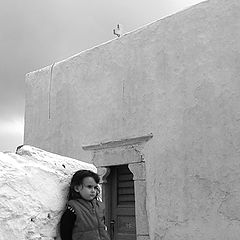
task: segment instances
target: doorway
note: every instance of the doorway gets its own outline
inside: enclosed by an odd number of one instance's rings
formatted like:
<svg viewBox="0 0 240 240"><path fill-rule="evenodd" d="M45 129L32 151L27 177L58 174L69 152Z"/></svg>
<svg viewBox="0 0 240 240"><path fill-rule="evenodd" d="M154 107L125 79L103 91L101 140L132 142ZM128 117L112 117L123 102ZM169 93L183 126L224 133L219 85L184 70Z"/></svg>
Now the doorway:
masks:
<svg viewBox="0 0 240 240"><path fill-rule="evenodd" d="M136 240L136 229L135 206L135 202L134 185L133 176L132 172L128 169L128 165L120 165L111 167L111 171L107 181L110 185L110 198L108 199L110 208L109 220L108 222L110 223L109 230L111 236L111 240Z"/></svg>
<svg viewBox="0 0 240 240"><path fill-rule="evenodd" d="M154 136L151 134L143 136L123 139L82 146L84 150L92 152L92 162L97 168L101 183L103 187L102 196L105 207L106 224L112 236L112 240L150 240L148 225L148 219L146 205L146 173L145 160L143 150L145 144Z"/></svg>

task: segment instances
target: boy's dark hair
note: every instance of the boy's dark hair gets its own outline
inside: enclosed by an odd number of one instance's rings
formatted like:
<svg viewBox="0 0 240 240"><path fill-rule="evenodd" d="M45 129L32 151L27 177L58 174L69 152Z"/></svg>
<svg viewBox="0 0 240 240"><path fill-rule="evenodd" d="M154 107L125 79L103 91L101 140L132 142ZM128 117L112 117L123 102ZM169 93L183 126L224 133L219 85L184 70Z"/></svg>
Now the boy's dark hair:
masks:
<svg viewBox="0 0 240 240"><path fill-rule="evenodd" d="M77 192L74 189L74 187L82 184L83 183L83 179L87 177L92 177L95 181L98 184L100 180L99 175L89 170L80 170L76 172L75 172L71 180L68 196L68 200L72 200L76 199L81 198L81 195Z"/></svg>

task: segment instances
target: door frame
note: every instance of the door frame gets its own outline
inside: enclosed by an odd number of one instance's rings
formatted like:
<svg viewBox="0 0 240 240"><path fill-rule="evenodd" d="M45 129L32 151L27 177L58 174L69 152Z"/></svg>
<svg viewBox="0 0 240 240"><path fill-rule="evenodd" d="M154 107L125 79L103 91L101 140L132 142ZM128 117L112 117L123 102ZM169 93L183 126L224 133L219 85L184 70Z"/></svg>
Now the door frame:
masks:
<svg viewBox="0 0 240 240"><path fill-rule="evenodd" d="M97 144L86 145L82 146L83 150L92 152L92 163L97 167L98 173L100 177L100 182L102 185L102 198L105 205L106 213L106 223L108 227L110 224L110 218L109 213L111 208L111 204L107 200L111 196L110 191L109 184L107 184L107 178L110 173L110 167L124 164L128 165L129 170L133 173L134 186L135 196L135 206L136 228L136 234L137 240L150 240L149 233L148 219L146 205L146 172L145 161L143 151L144 145L154 136L151 134L143 136L110 141Z"/></svg>

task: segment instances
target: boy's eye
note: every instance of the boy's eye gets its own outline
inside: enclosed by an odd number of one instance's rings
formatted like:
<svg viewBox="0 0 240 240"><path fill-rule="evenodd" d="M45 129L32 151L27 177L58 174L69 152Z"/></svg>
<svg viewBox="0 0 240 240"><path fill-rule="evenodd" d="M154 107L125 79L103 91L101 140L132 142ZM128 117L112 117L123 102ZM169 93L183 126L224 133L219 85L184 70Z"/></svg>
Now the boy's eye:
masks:
<svg viewBox="0 0 240 240"><path fill-rule="evenodd" d="M98 190L98 186L87 185L87 188L92 189L90 188L95 188L93 189Z"/></svg>

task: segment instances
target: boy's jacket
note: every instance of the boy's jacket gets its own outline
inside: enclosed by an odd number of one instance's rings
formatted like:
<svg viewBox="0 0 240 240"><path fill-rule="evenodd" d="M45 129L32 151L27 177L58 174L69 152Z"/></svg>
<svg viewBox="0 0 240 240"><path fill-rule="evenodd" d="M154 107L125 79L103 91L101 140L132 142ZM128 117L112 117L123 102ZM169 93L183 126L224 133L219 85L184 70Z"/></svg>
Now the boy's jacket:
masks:
<svg viewBox="0 0 240 240"><path fill-rule="evenodd" d="M76 214L76 219L72 235L72 240L110 240L109 236L106 230L105 231L104 218L104 213L103 204L100 202L94 199L93 201L87 201L83 199L79 199L75 200L69 200L68 205L72 207L74 210Z"/></svg>

